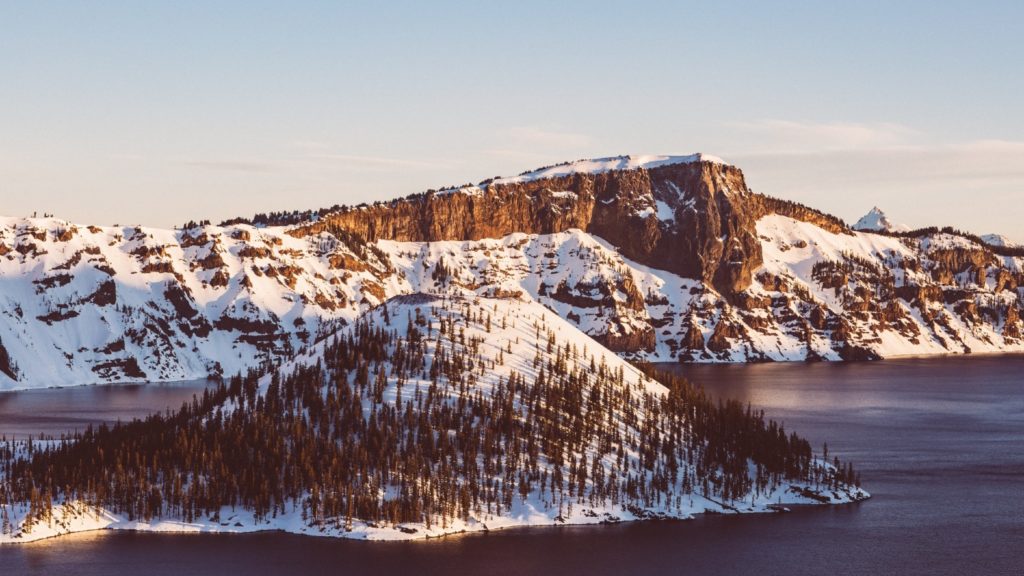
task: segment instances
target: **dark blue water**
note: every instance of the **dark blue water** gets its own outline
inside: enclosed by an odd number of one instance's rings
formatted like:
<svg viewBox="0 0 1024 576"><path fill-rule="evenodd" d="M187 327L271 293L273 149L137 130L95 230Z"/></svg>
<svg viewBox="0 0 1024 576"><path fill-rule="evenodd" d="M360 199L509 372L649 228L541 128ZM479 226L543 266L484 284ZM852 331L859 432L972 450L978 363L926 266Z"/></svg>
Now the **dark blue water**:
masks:
<svg viewBox="0 0 1024 576"><path fill-rule="evenodd" d="M1024 574L1024 357L975 357L848 364L721 366L685 367L681 370L714 394L747 400L818 445L827 440L831 451L856 463L874 499L852 506L803 508L788 514L705 518L682 522L639 523L600 527L526 529L449 538L433 542L368 543L274 534L238 535L169 535L114 533L83 534L34 544L0 548L2 574L398 574L804 574L808 575L915 574Z"/></svg>
<svg viewBox="0 0 1024 576"><path fill-rule="evenodd" d="M126 421L169 409L175 410L196 395L201 395L206 386L213 385L205 380L163 383L100 385L8 392L0 392L0 435L10 439L23 439L28 436L46 435L56 437L63 433L85 430L87 426Z"/></svg>

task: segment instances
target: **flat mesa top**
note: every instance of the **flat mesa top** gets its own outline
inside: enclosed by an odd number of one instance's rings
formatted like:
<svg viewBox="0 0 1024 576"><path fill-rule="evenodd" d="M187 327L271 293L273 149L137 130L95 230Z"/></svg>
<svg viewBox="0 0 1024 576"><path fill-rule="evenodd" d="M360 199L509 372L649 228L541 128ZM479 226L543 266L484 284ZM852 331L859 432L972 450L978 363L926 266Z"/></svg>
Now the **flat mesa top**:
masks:
<svg viewBox="0 0 1024 576"><path fill-rule="evenodd" d="M664 155L628 155L577 161L535 170L515 177L495 179L493 184L512 184L532 181L542 179L566 176L579 173L592 174L614 171L634 170L642 168L649 169L675 164L688 164L702 162L707 162L719 164L727 164L723 159L707 154L698 153L694 154L678 156Z"/></svg>

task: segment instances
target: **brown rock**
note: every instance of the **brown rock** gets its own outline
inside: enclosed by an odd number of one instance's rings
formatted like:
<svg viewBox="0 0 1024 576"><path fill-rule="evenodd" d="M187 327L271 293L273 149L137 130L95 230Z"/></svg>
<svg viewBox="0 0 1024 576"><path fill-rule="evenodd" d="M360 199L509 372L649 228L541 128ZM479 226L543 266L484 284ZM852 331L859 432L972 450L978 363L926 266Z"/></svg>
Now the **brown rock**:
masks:
<svg viewBox="0 0 1024 576"><path fill-rule="evenodd" d="M230 277L225 270L221 269L214 274L209 283L210 286L217 287L225 287L229 285Z"/></svg>
<svg viewBox="0 0 1024 576"><path fill-rule="evenodd" d="M347 209L322 217L318 222L294 229L296 237L339 229L369 241L384 239L406 241L471 240L502 237L512 233L554 233L576 227L596 234L616 245L629 258L688 277L702 279L728 295L748 288L752 271L762 264L760 246L753 233L755 220L765 213L765 207L751 201L740 169L708 162L664 166L648 170L616 171L598 174L582 174L510 184L487 185L482 193L429 193L387 203ZM639 215L642 209L649 207L653 198L678 208L685 200L694 210L678 210L675 222L661 222L655 217ZM553 191L575 193L555 195Z"/></svg>
<svg viewBox="0 0 1024 576"><path fill-rule="evenodd" d="M245 245L239 250L238 254L240 258L268 258L273 254L269 248L250 245Z"/></svg>
<svg viewBox="0 0 1024 576"><path fill-rule="evenodd" d="M332 254L329 258L329 264L332 269L341 269L357 272L367 270L368 268L363 262L348 254L341 253L339 254Z"/></svg>
<svg viewBox="0 0 1024 576"><path fill-rule="evenodd" d="M656 343L656 336L653 328L648 327L642 330L634 330L624 334L620 333L608 333L594 336L596 340L611 350L617 352L631 352L648 351L653 350Z"/></svg>
<svg viewBox="0 0 1024 576"><path fill-rule="evenodd" d="M707 343L707 348L715 352L724 352L730 348L733 340L739 337L742 333L742 328L723 318L717 323L713 332Z"/></svg>
<svg viewBox="0 0 1024 576"><path fill-rule="evenodd" d="M1003 329L1003 337L1011 339L1020 339L1021 337L1020 315L1017 308L1016 304L1009 304L1007 311L1006 318Z"/></svg>
<svg viewBox="0 0 1024 576"><path fill-rule="evenodd" d="M692 351L700 351L704 350L705 346L703 335L701 331L694 320L692 318L682 343L682 346L686 349Z"/></svg>
<svg viewBox="0 0 1024 576"><path fill-rule="evenodd" d="M142 273L173 273L175 272L171 261L160 261L156 262L150 262L144 265L141 269Z"/></svg>
<svg viewBox="0 0 1024 576"><path fill-rule="evenodd" d="M812 308L809 315L809 322L811 326L818 330L823 330L827 328L828 324L828 311L822 306L819 305Z"/></svg>

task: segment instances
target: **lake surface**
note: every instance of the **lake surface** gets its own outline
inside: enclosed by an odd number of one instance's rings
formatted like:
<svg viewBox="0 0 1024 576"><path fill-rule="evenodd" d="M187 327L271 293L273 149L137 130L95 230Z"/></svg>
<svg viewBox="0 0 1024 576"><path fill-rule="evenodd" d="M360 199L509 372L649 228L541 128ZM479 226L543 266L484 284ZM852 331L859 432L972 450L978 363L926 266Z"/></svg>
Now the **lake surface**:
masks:
<svg viewBox="0 0 1024 576"><path fill-rule="evenodd" d="M30 435L37 437L44 435L58 437L63 433L85 430L87 426L141 418L167 409L176 410L195 395L201 395L206 387L216 385L204 380L165 383L98 385L9 392L0 392L0 437L23 439Z"/></svg>
<svg viewBox="0 0 1024 576"><path fill-rule="evenodd" d="M795 574L799 575L924 574L1024 574L1024 356L890 360L876 363L681 367L681 371L716 395L746 400L812 441L816 448L827 440L831 452L855 462L873 499L851 506L802 508L788 514L698 518L692 521L635 523L612 526L527 529L454 537L432 542L368 543L277 534L233 535L170 535L115 533L82 534L23 546L0 547L2 574L342 574L385 573L408 574ZM133 411L147 391L112 388L94 397L116 407L125 394ZM16 392L13 399L0 397L0 434L12 426L4 406L23 401ZM32 399L42 412L34 416L48 427L56 415L45 409L44 399ZM62 397L67 389L28 393ZM107 418L122 409L102 406ZM88 415L91 407L80 404L76 410ZM14 425L25 431L25 421L19 416Z"/></svg>

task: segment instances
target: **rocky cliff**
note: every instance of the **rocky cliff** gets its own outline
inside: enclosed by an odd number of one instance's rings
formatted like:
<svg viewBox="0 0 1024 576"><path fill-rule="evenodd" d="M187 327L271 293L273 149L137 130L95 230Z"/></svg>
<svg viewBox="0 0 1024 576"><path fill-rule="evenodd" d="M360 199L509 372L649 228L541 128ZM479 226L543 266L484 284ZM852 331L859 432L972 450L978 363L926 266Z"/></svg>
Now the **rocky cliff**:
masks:
<svg viewBox="0 0 1024 576"><path fill-rule="evenodd" d="M755 194L748 189L741 170L710 156L695 155L679 157L635 157L627 156L569 163L522 174L514 178L496 179L469 186L418 195L386 203L340 210L289 231L299 237L315 233L344 231L370 242L385 240L421 242L498 238L514 233L549 234L577 228L607 240L632 260L702 281L729 297L741 293L751 285L754 271L762 262L761 246L756 236L755 222L767 214L779 214L814 223L835 233L847 232L847 226L839 220L801 205Z"/></svg>
<svg viewBox="0 0 1024 576"><path fill-rule="evenodd" d="M751 284L751 271L761 263L760 247L754 234L754 223L765 207L748 191L741 170L727 164L697 155L692 157L663 158L621 157L558 166L507 179L498 179L471 186L428 193L385 204L342 210L290 231L298 237L323 231L345 230L367 241L387 240L425 242L498 238L514 233L547 234L578 228L611 242L633 260L707 282L727 295L742 291Z"/></svg>

